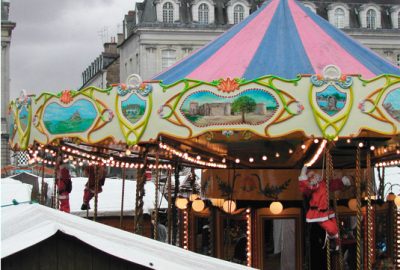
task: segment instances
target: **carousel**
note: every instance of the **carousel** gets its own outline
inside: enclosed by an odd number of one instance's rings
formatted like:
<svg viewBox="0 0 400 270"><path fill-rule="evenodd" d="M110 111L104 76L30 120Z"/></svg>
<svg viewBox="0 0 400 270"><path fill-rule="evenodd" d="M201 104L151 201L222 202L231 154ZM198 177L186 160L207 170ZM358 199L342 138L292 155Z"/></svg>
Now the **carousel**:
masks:
<svg viewBox="0 0 400 270"><path fill-rule="evenodd" d="M44 166L54 166L58 157L77 166L94 165L100 167L118 168L123 178L127 170L136 170L136 189L123 192L136 192L134 232L143 233L143 200L148 171L152 171L157 193L162 182L166 186L168 242L195 252L261 269L371 269L390 265L394 269L400 269L400 197L395 194L386 194L396 185L385 180L385 168L400 166L400 70L352 39L294 0L272 0L264 3L251 15L215 40L149 81L144 81L137 75L129 76L126 82L103 89L91 87L78 91L70 90L33 96L24 93L9 105L10 143L15 150L27 150L31 162L39 162ZM180 184L180 172L188 167L192 173ZM154 218L157 223L159 199L156 194ZM195 169L201 169L201 181L196 177Z"/></svg>

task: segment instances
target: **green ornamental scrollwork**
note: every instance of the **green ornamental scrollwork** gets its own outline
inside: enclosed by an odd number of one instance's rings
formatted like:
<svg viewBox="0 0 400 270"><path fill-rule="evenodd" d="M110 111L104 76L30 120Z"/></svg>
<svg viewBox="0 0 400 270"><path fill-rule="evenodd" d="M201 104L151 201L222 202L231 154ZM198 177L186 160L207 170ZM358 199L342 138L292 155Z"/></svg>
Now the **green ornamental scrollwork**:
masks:
<svg viewBox="0 0 400 270"><path fill-rule="evenodd" d="M20 97L16 99L16 102L11 104L15 111L15 120L16 128L18 136L18 143L17 147L21 150L26 150L28 146L30 137L31 130L32 114L32 101L31 97L27 96L26 91L21 91Z"/></svg>
<svg viewBox="0 0 400 270"><path fill-rule="evenodd" d="M399 104L400 92L400 76L388 75L382 75L371 80L363 80L360 78L364 86L376 81L383 79L385 80L384 86L379 88L371 93L363 100L358 104L358 109L362 112L378 120L389 124L392 128L392 133L396 135L397 129L396 124L391 119L400 122L400 108Z"/></svg>
<svg viewBox="0 0 400 270"><path fill-rule="evenodd" d="M138 143L143 135L148 125L152 110L153 103L152 84L143 83L138 75L131 75L128 79L126 84L120 84L117 88L117 95L115 101L115 110L118 118L121 131L128 146L132 146Z"/></svg>
<svg viewBox="0 0 400 270"><path fill-rule="evenodd" d="M102 128L113 119L114 115L113 111L108 108L105 102L96 97L96 93L111 95L112 87L105 89L101 89L94 87L89 87L79 91L71 90L64 90L57 94L48 93L44 93L35 99L35 104L42 102L36 111L33 120L33 124L38 131L46 136L46 142L42 143L49 143L51 139L55 139L59 137L73 137L87 142L92 143L91 138L93 132ZM84 133L87 137L82 137Z"/></svg>
<svg viewBox="0 0 400 270"><path fill-rule="evenodd" d="M266 76L251 80L246 80L238 78L232 79L228 78L207 82L196 80L184 79L169 85L160 84L164 92L177 86L182 85L182 90L177 94L168 100L158 111L159 116L175 124L189 128L191 135L192 133L191 128L186 126L181 119L183 117L195 126L205 128L211 126L221 126L221 130L226 130L224 126L229 125L248 124L254 126L262 125L267 122L264 135L268 136L268 128L272 125L286 120L294 116L299 114L304 110L304 106L288 93L276 86L275 82L278 81L296 86L301 77L291 80L286 80L276 76ZM192 99L194 105L197 97L201 100L201 96L209 95L205 98L216 102L230 103L232 106L223 110L231 110L236 113L242 113L243 115L241 122L231 117L226 118L226 123L215 122L206 120L202 121L200 116L195 115L196 108L189 113L189 104ZM253 119L253 121L246 121L244 116L245 112L254 111L256 104L250 104L250 100L247 96L257 95L258 99L253 99L259 102L260 98L275 104L265 106L268 116L261 119ZM248 106L235 104L234 99L243 99L243 104L245 98L249 99ZM203 90L199 90L201 86L210 87L220 92L220 96L217 91ZM259 105L263 104L263 102L258 104L257 110L263 109ZM186 94L192 90L191 95ZM179 103L183 105L178 109ZM271 124L270 118L274 118ZM248 107L254 105L250 110ZM234 95L229 95L234 92ZM181 100L185 97L184 101Z"/></svg>
<svg viewBox="0 0 400 270"><path fill-rule="evenodd" d="M327 66L324 70L324 76L316 75L311 76L310 81L311 82L308 95L309 102L316 122L324 138L330 141L334 140L338 136L345 125L350 115L354 100L353 86L353 79L349 76L342 76L340 70L334 66Z"/></svg>

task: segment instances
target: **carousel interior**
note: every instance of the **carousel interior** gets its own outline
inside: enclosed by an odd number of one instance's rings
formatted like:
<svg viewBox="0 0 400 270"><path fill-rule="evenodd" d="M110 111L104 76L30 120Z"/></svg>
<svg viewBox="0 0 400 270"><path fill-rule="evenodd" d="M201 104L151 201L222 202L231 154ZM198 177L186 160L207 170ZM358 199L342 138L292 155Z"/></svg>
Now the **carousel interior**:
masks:
<svg viewBox="0 0 400 270"><path fill-rule="evenodd" d="M244 141L240 132L234 132L228 139L209 134L188 140L182 140L160 135L157 140L132 146L105 143L92 145L71 140L59 140L45 146L35 143L29 150L31 162L41 162L47 166L54 167L58 156L63 157L63 162L81 166L93 165L119 169L121 179L127 170L134 170L138 183L146 172L151 171L158 190L169 203L168 209L154 209L168 228L168 242L195 252L262 269L317 269L321 264L326 265L327 255L324 248L325 231L315 224L305 222L308 200L300 195L297 178L303 165L308 163L310 168L328 174L327 155L331 155L333 173L353 175L352 186L343 193L331 193L331 205L335 210L342 240L340 252L331 253L332 267L337 267L341 263L348 269L356 269L358 251L361 263L365 267L365 258L370 257L369 249L373 254L374 262L384 256L396 256L399 235L398 230L399 215L396 209L395 196L389 195L391 184L384 181L385 167L396 167L399 163L399 137L378 137L346 138L330 141L313 138L301 139L294 136L287 140L261 140L245 134L248 138ZM357 192L360 196L360 236L357 235ZM135 217L135 226L140 228L142 221ZM374 167L379 172L377 180L374 175ZM357 241L361 241L361 247L357 250ZM287 181L276 181L271 178L283 179ZM193 173L200 168L202 173Z"/></svg>

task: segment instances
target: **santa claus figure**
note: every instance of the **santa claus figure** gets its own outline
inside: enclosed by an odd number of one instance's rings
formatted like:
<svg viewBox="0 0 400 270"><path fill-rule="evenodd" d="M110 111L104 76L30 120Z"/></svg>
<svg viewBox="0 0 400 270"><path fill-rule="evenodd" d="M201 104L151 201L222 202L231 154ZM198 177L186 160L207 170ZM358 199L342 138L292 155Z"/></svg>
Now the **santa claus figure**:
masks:
<svg viewBox="0 0 400 270"><path fill-rule="evenodd" d="M57 174L57 180L56 182L57 186L60 205L60 210L68 213L70 212L69 195L72 189L72 183L69 171L67 168L65 164L62 164Z"/></svg>
<svg viewBox="0 0 400 270"><path fill-rule="evenodd" d="M307 172L307 166L304 166L299 177L299 184L300 190L305 196L310 197L309 205L309 209L306 215L306 222L311 223L316 222L327 232L327 239L333 240L331 245L334 250L338 250L340 243L338 226L337 225L334 211L330 210L327 198L328 195L326 181L318 174L313 171ZM329 187L332 192L343 189L346 186L350 186L351 184L349 177L345 176L340 179L331 179Z"/></svg>
<svg viewBox="0 0 400 270"><path fill-rule="evenodd" d="M98 194L102 192L102 187L105 183L105 179L107 174L106 170L104 166L97 166L91 165L87 167L86 166L85 172L88 178L88 180L85 186L83 198L83 203L81 207L81 210L89 210L90 208L90 200L94 197L96 193ZM97 186L96 184L96 177L98 181Z"/></svg>

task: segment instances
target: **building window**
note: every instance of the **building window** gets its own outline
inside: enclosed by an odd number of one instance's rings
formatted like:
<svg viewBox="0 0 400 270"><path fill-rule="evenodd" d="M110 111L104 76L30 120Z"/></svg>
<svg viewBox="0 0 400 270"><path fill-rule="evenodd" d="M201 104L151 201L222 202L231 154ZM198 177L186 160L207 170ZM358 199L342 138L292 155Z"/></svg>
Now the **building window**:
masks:
<svg viewBox="0 0 400 270"><path fill-rule="evenodd" d="M345 11L341 8L336 8L334 12L334 25L338 28L344 28L345 16Z"/></svg>
<svg viewBox="0 0 400 270"><path fill-rule="evenodd" d="M168 2L166 2L163 6L163 22L166 23L173 23L174 13L174 9L172 3Z"/></svg>
<svg viewBox="0 0 400 270"><path fill-rule="evenodd" d="M398 23L397 28L399 28L400 30L400 10L397 15L397 19Z"/></svg>
<svg viewBox="0 0 400 270"><path fill-rule="evenodd" d="M176 51L174 50L169 49L167 50L163 50L162 53L162 70L166 69L167 68L174 64L176 60Z"/></svg>
<svg viewBox="0 0 400 270"><path fill-rule="evenodd" d="M304 4L304 6L314 13L316 13L316 9L312 6L308 4Z"/></svg>
<svg viewBox="0 0 400 270"><path fill-rule="evenodd" d="M208 5L203 3L203 4L200 5L198 9L198 19L200 24L209 24L209 9Z"/></svg>
<svg viewBox="0 0 400 270"><path fill-rule="evenodd" d="M236 24L242 21L243 21L244 17L244 7L241 5L239 4L234 7L234 24Z"/></svg>
<svg viewBox="0 0 400 270"><path fill-rule="evenodd" d="M397 66L399 66L400 68L400 54L397 54Z"/></svg>
<svg viewBox="0 0 400 270"><path fill-rule="evenodd" d="M376 29L376 11L372 9L369 9L366 14L366 27L369 29Z"/></svg>

